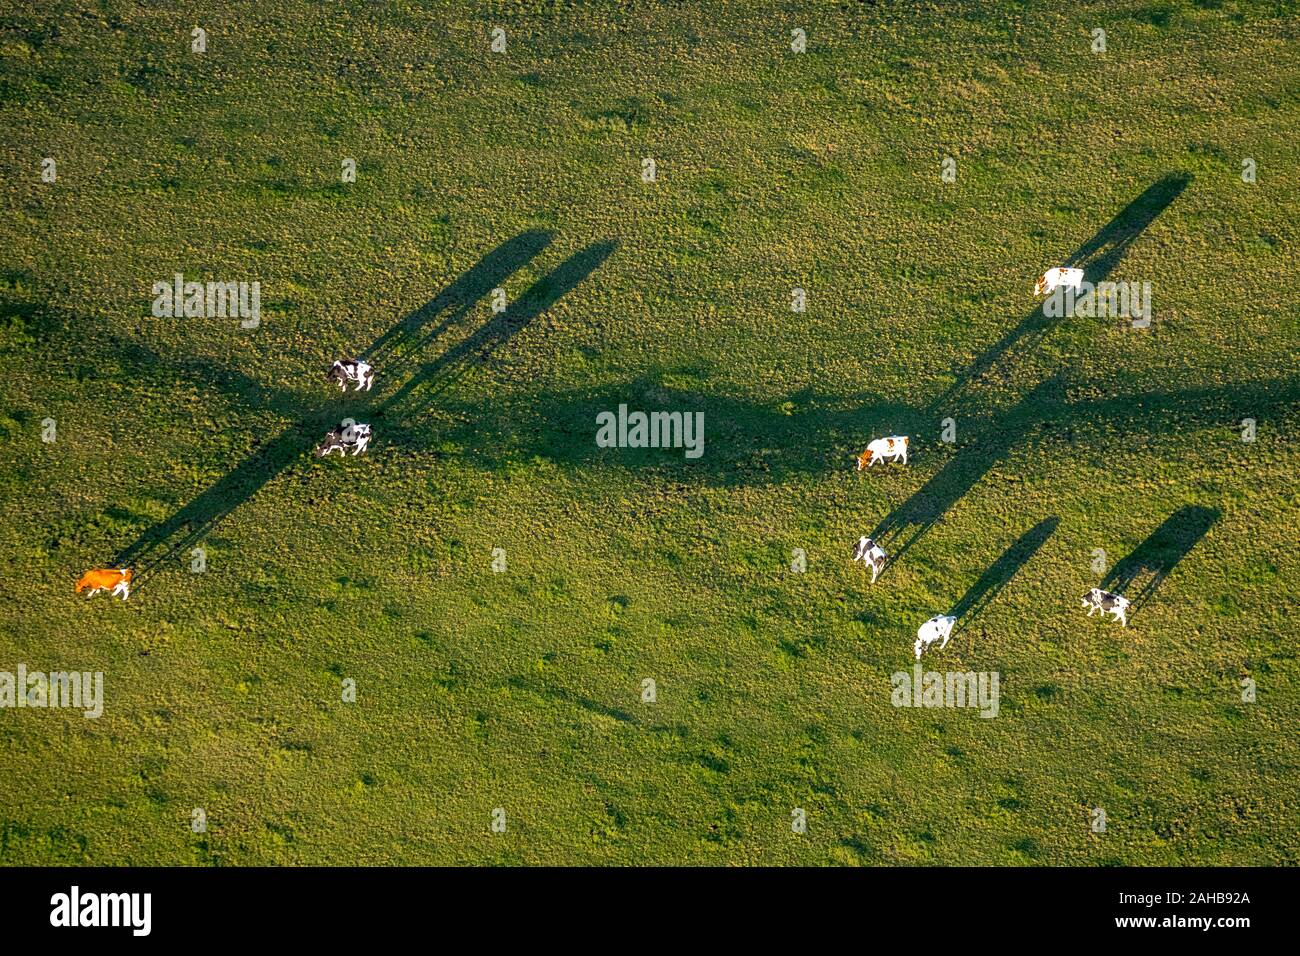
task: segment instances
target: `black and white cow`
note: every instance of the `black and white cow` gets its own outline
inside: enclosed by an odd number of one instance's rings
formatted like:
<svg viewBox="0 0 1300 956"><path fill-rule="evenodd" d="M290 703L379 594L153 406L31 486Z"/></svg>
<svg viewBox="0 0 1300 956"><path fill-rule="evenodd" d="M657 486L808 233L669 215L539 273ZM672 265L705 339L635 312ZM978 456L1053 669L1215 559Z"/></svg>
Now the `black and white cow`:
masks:
<svg viewBox="0 0 1300 956"><path fill-rule="evenodd" d="M854 548L853 561L862 561L872 569L872 583L875 583L879 573L884 567L888 558L887 553L869 537L862 535Z"/></svg>
<svg viewBox="0 0 1300 956"><path fill-rule="evenodd" d="M356 383L355 390L370 390L373 383L374 372L372 367L368 364L359 360L336 360L327 374L327 379L336 382L342 391L346 391L348 382Z"/></svg>
<svg viewBox="0 0 1300 956"><path fill-rule="evenodd" d="M955 615L936 615L922 624L917 633L917 639L914 645L914 652L916 660L920 660L923 650L931 644L941 641L940 649L946 647L957 619Z"/></svg>
<svg viewBox="0 0 1300 956"><path fill-rule="evenodd" d="M325 457L335 450L346 456L349 449L354 456L365 452L371 437L371 425L345 422L331 429L314 452L319 457Z"/></svg>
<svg viewBox="0 0 1300 956"><path fill-rule="evenodd" d="M1110 613L1113 617L1121 622L1122 626L1126 626L1126 612L1131 602L1123 596L1105 591L1099 588L1092 588L1082 599L1082 607L1087 608L1089 618L1096 612Z"/></svg>

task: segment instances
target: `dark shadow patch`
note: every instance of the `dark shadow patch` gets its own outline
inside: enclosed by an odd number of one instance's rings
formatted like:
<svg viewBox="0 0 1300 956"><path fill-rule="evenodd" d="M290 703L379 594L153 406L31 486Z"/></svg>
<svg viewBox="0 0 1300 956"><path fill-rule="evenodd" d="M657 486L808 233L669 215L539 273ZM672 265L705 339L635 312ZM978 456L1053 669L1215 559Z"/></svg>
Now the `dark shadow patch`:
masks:
<svg viewBox="0 0 1300 956"><path fill-rule="evenodd" d="M557 686L524 676L515 676L507 679L507 685L516 690L522 690L540 697L574 706L593 714L629 724L638 724L636 717L628 711L606 705L593 699Z"/></svg>
<svg viewBox="0 0 1300 956"><path fill-rule="evenodd" d="M1180 508L1171 515L1136 548L1110 571L1100 585L1102 589L1128 597L1135 612L1150 600L1168 575L1188 554L1205 535L1222 514L1219 509L1189 504Z"/></svg>
<svg viewBox="0 0 1300 956"><path fill-rule="evenodd" d="M1059 525L1060 517L1052 516L1043 520L1027 531L1002 554L977 580L949 613L958 619L953 633L958 633L979 618L1011 579L1038 551Z"/></svg>
<svg viewBox="0 0 1300 956"><path fill-rule="evenodd" d="M1058 397L1063 390L1060 378L1055 377L1040 384L999 420L996 427L987 428L975 441L961 450L917 491L879 523L871 535L889 552L891 563L898 560L991 470L1009 454L1012 448L1030 439L1043 411L1053 397Z"/></svg>
<svg viewBox="0 0 1300 956"><path fill-rule="evenodd" d="M476 366L475 360L482 362L593 273L616 250L615 242L599 242L591 245L572 256L551 272L536 282L503 312L466 338L432 360L419 366L413 375L389 397L373 408L372 417L380 420L390 415L400 416L406 429L417 428L430 401ZM445 321L421 342L422 349L447 325ZM385 368L385 376L392 373Z"/></svg>

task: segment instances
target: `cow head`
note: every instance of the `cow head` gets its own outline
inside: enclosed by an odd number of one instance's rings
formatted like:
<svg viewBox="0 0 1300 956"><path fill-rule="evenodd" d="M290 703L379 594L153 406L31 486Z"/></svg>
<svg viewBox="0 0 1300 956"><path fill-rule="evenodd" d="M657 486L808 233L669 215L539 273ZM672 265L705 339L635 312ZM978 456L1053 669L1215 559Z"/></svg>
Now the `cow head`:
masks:
<svg viewBox="0 0 1300 956"><path fill-rule="evenodd" d="M1048 280L1047 274L1046 273L1038 279L1033 293L1037 296L1043 295L1046 293Z"/></svg>
<svg viewBox="0 0 1300 956"><path fill-rule="evenodd" d="M862 470L870 464L874 454L870 449L866 449L857 459L857 470Z"/></svg>

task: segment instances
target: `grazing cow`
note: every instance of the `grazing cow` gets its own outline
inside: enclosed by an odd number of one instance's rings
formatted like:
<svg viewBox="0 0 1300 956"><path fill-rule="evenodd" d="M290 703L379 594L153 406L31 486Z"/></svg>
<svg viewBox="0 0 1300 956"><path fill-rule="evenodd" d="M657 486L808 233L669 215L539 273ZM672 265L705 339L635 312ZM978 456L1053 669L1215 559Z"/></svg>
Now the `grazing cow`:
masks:
<svg viewBox="0 0 1300 956"><path fill-rule="evenodd" d="M342 391L346 391L347 382L356 382L355 390L370 390L373 383L374 372L372 367L368 364L359 360L352 359L335 361L326 376L330 380L336 382Z"/></svg>
<svg viewBox="0 0 1300 956"><path fill-rule="evenodd" d="M1081 291L1084 277L1084 270L1079 268L1059 267L1047 270L1038 280L1035 289L1035 296L1049 295L1059 287L1073 288L1076 292Z"/></svg>
<svg viewBox="0 0 1300 956"><path fill-rule="evenodd" d="M125 601L129 596L129 585L133 576L133 571L129 568L121 569L95 569L86 571L76 584L76 594L89 588L88 599L103 590L111 590L112 595L118 595Z"/></svg>
<svg viewBox="0 0 1300 956"><path fill-rule="evenodd" d="M942 641L939 649L943 649L949 641L952 629L956 621L956 617L951 615L937 615L926 621L918 630L916 641L914 645L915 658L919 661L924 648L937 641Z"/></svg>
<svg viewBox="0 0 1300 956"><path fill-rule="evenodd" d="M337 449L345 458L350 448L354 456L365 451L371 437L371 426L367 424L340 424L329 431L314 453L319 457L324 457Z"/></svg>
<svg viewBox="0 0 1300 956"><path fill-rule="evenodd" d="M871 441L865 451L858 457L857 470L872 466L879 460L890 459L896 461L901 458L902 464L907 464L907 454L909 440L907 436L890 436Z"/></svg>
<svg viewBox="0 0 1300 956"><path fill-rule="evenodd" d="M887 553L869 537L863 536L859 540L854 550L853 561L861 560L872 568L872 584L876 581L878 575L885 565L888 557Z"/></svg>
<svg viewBox="0 0 1300 956"><path fill-rule="evenodd" d="M1111 593L1098 588L1092 588L1082 599L1082 606L1088 609L1089 618L1096 612L1109 613L1124 626L1126 626L1126 612L1130 604L1129 599L1117 594Z"/></svg>

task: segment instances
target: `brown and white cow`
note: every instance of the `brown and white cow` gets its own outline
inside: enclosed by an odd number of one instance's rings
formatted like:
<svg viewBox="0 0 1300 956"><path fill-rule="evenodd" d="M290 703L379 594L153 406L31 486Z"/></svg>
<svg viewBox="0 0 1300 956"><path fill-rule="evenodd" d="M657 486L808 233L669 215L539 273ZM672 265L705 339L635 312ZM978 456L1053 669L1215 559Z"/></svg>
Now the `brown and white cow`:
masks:
<svg viewBox="0 0 1300 956"><path fill-rule="evenodd" d="M896 461L901 458L902 463L906 466L909 440L907 436L891 436L877 439L869 443L866 450L858 457L857 471L874 465L876 461L888 459Z"/></svg>
<svg viewBox="0 0 1300 956"><path fill-rule="evenodd" d="M1084 270L1079 268L1057 267L1048 270L1038 279L1034 290L1036 296L1050 295L1059 287L1071 288L1077 293L1082 291L1082 285L1084 278Z"/></svg>
<svg viewBox="0 0 1300 956"><path fill-rule="evenodd" d="M77 583L75 589L78 594L89 587L88 599L103 590L110 590L112 594L121 596L124 601L129 598L129 586L133 576L133 571L129 568L121 569L92 569L84 573Z"/></svg>

